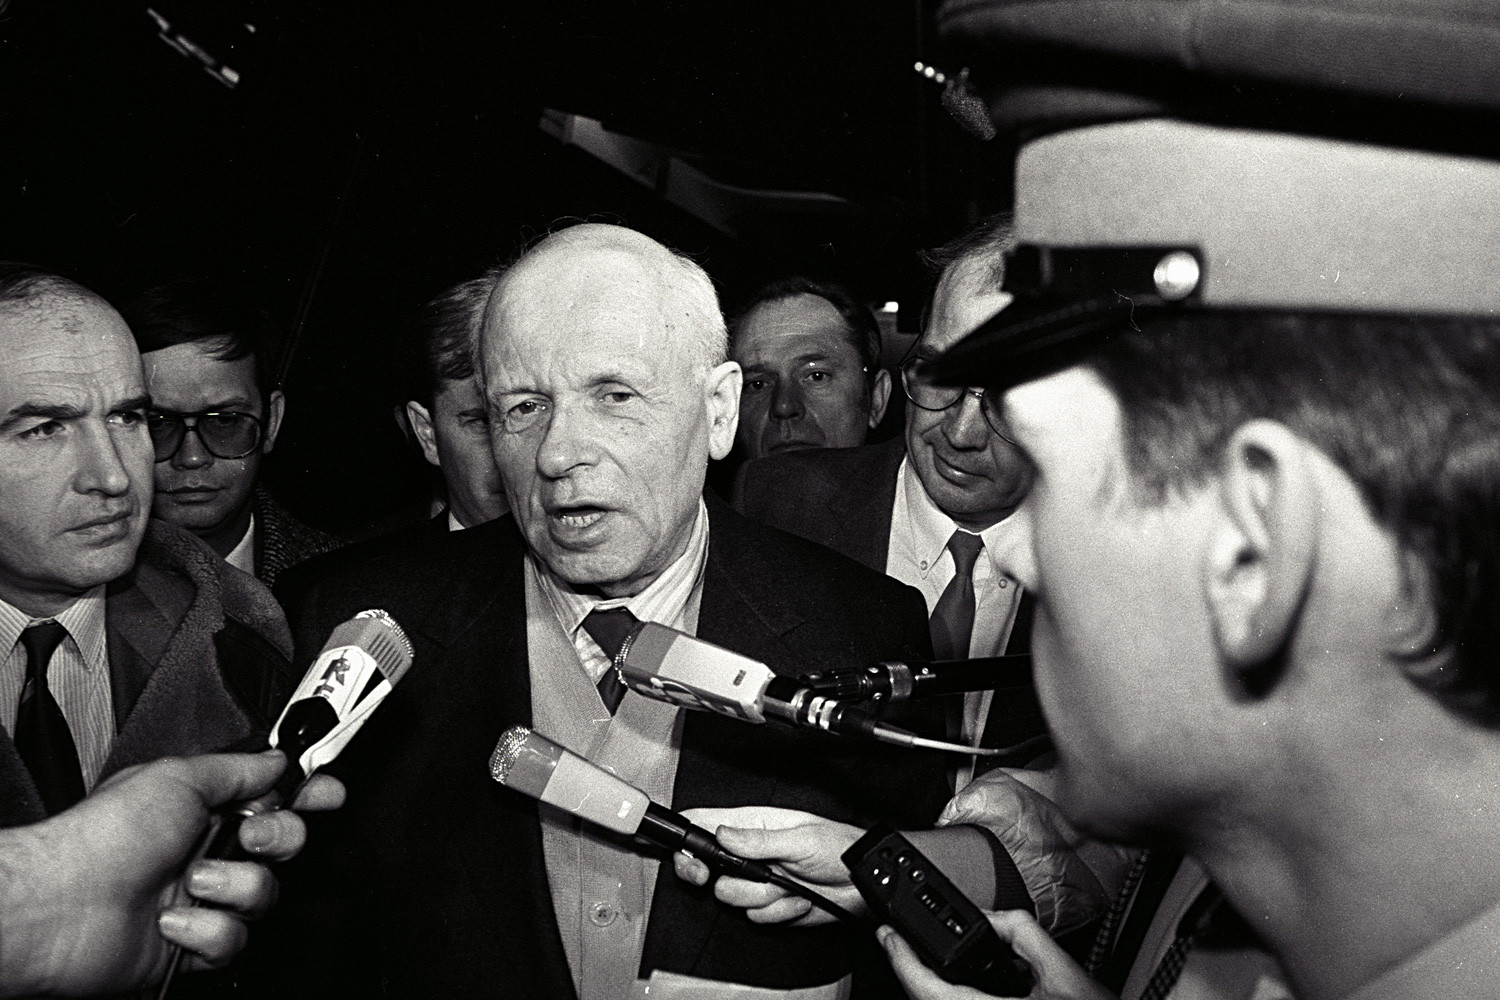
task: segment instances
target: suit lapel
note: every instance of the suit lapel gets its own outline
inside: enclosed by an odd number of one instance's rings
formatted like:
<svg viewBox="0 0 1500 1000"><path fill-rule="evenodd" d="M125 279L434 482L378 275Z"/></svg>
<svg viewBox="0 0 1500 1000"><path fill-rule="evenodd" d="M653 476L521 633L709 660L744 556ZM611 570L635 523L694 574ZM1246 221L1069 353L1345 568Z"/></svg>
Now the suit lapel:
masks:
<svg viewBox="0 0 1500 1000"><path fill-rule="evenodd" d="M737 529L740 517L710 494L705 495L710 514L710 540L697 633L700 638L786 671L797 668L796 652L783 637L806 622L797 593L766 572ZM668 861L658 873L642 967L693 969L728 908L717 905L709 892L688 890L678 883ZM707 713L685 712L675 794L704 785L713 769L700 750L726 728L736 738L745 736L744 723ZM715 792L742 801L776 804L777 781L767 772L741 776L733 789L716 782Z"/></svg>

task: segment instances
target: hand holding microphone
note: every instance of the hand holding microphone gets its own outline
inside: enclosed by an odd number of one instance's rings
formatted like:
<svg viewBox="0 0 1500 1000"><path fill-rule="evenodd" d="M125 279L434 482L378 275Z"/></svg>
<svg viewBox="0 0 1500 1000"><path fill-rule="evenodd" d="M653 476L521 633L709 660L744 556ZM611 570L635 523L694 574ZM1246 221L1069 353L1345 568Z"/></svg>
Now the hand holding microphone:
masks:
<svg viewBox="0 0 1500 1000"><path fill-rule="evenodd" d="M223 859L247 857L240 845L239 830L244 821L280 806L291 807L304 783L320 768L334 760L413 663L413 650L403 630L386 611L367 609L335 628L320 654L301 681L272 731L268 743L285 754L287 765L271 793L215 816L196 859ZM166 998L181 958L181 948L176 947L157 995L158 1000Z"/></svg>
<svg viewBox="0 0 1500 1000"><path fill-rule="evenodd" d="M503 733L489 761L491 776L502 785L620 834L629 835L675 852L687 852L714 870L747 881L776 884L803 897L843 919L856 919L853 915L763 863L727 852L709 831L692 823L687 817L654 803L645 792L524 726L515 726Z"/></svg>

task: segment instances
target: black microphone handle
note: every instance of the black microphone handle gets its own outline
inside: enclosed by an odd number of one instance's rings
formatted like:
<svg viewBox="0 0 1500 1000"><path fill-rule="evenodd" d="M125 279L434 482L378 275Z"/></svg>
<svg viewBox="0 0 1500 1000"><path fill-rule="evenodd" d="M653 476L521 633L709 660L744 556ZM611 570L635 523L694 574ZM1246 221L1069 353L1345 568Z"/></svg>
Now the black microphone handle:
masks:
<svg viewBox="0 0 1500 1000"><path fill-rule="evenodd" d="M896 702L916 698L1027 685L1031 679L1030 656L1024 654L966 660L926 661L889 661L863 667L821 671L804 675L796 683L827 697L852 701L875 701Z"/></svg>
<svg viewBox="0 0 1500 1000"><path fill-rule="evenodd" d="M654 844L673 850L684 850L715 869L749 880L764 882L770 881L773 876L769 866L761 862L743 858L724 849L709 831L692 823L681 815L652 802L647 807L636 835Z"/></svg>
<svg viewBox="0 0 1500 1000"><path fill-rule="evenodd" d="M913 661L902 665L911 673L911 698L918 698L965 692L981 691L1029 685L1032 678L1031 658L1029 654L934 662Z"/></svg>

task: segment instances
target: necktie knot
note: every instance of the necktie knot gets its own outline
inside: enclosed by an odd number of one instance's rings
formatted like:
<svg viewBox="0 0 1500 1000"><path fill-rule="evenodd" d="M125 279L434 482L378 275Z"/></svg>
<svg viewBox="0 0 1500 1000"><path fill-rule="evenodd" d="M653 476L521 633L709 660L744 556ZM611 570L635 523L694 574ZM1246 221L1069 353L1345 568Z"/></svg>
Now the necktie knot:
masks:
<svg viewBox="0 0 1500 1000"><path fill-rule="evenodd" d="M626 686L621 679L617 664L621 652L629 638L638 630L641 623L626 607L602 609L596 607L583 620L582 627L600 647L610 659L611 665L596 684L603 703L613 715L626 693Z"/></svg>
<svg viewBox="0 0 1500 1000"><path fill-rule="evenodd" d="M54 619L29 626L22 631L20 641L27 654L27 675L28 687L36 687L39 679L41 684L45 684L47 668L52 656L67 634L65 628Z"/></svg>
<svg viewBox="0 0 1500 1000"><path fill-rule="evenodd" d="M980 561L980 554L984 549L984 539L974 533L962 529L953 533L953 538L948 539L948 552L953 553L953 569L955 576L974 576L974 563Z"/></svg>
<svg viewBox="0 0 1500 1000"><path fill-rule="evenodd" d="M583 620L582 627L594 640L613 662L618 656L626 641L640 625L639 621L629 609L624 607L608 609L595 608Z"/></svg>
<svg viewBox="0 0 1500 1000"><path fill-rule="evenodd" d="M973 568L984 545L982 536L961 530L956 530L947 542L947 548L954 560L956 575L968 577L972 575Z"/></svg>

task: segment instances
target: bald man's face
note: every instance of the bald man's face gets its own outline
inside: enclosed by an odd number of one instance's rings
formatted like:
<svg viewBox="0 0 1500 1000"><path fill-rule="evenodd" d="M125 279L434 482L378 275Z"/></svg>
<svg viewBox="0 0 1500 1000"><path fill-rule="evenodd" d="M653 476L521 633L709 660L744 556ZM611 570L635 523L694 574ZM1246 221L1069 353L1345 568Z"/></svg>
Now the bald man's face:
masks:
<svg viewBox="0 0 1500 1000"><path fill-rule="evenodd" d="M581 232L559 245L542 247L511 270L492 302L484 324L481 351L494 454L513 511L534 555L566 583L615 597L639 593L684 551L697 515L709 457L724 457L733 442L740 370L730 362L706 371L671 284L674 274L646 255L612 246L595 246Z"/></svg>
<svg viewBox="0 0 1500 1000"><path fill-rule="evenodd" d="M139 356L128 328L114 310L91 294L60 291L47 291L25 301L0 304L0 597L34 616L50 615L62 610L88 589L120 577L132 567L150 510L153 452L145 421L147 399Z"/></svg>

